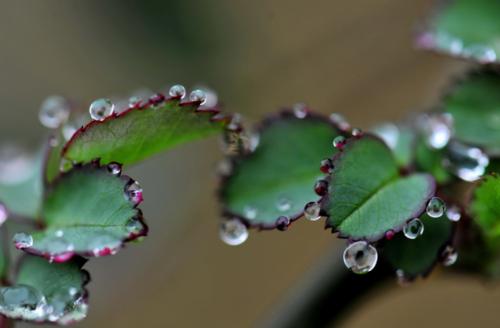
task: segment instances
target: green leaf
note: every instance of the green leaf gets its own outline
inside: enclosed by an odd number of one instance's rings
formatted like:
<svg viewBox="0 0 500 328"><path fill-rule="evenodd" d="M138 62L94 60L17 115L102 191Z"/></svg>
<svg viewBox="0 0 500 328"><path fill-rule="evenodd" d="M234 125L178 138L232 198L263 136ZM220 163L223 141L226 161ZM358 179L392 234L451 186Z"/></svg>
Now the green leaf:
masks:
<svg viewBox="0 0 500 328"><path fill-rule="evenodd" d="M473 198L470 206L470 210L475 221L479 225L486 240L492 247L496 248L500 247L500 179L498 175L494 174L495 175L486 176L474 191Z"/></svg>
<svg viewBox="0 0 500 328"><path fill-rule="evenodd" d="M424 225L424 231L422 235L413 240L406 238L403 233L397 234L394 238L386 243L381 254L394 268L403 272L405 278L413 279L419 276L424 276L429 273L440 258L443 247L450 242L452 230L452 222L444 216L441 218L431 218L425 215L421 219Z"/></svg>
<svg viewBox="0 0 500 328"><path fill-rule="evenodd" d="M499 63L500 45L498 41L500 37L500 22L499 18L500 8L500 3L497 1L485 0L453 0L435 15L429 24L428 31L420 36L416 42L422 47L432 49L447 54L476 61L482 63Z"/></svg>
<svg viewBox="0 0 500 328"><path fill-rule="evenodd" d="M354 138L349 139L343 150L333 158L334 168L330 176L330 181L327 195L321 201L323 211L328 215L327 226L339 232L339 236L356 240L365 239L373 242L383 237L387 231L391 230L395 232L399 231L407 220L418 217L423 213L430 198L434 195L435 187L434 179L430 175L424 174L413 174L402 178L399 174L397 164L389 148L379 139L371 135L366 135L358 139Z"/></svg>
<svg viewBox="0 0 500 328"><path fill-rule="evenodd" d="M32 156L17 152L10 154L6 164L7 168L2 167L2 178L5 174L5 178L0 179L0 200L8 209L10 214L23 217L36 219L39 215L42 201L43 191L42 171L44 152L40 151Z"/></svg>
<svg viewBox="0 0 500 328"><path fill-rule="evenodd" d="M470 75L465 79L454 86L450 93L445 97L443 105L443 111L450 113L454 121L454 137L460 141L483 148L487 153L496 155L500 154L500 94L498 91L500 88L500 75L492 71L482 71Z"/></svg>
<svg viewBox="0 0 500 328"><path fill-rule="evenodd" d="M442 149L438 150L432 149L426 145L425 141L419 140L416 147L415 161L418 169L432 174L436 181L440 184L444 184L450 181L452 178L451 174L447 171L443 164L445 150Z"/></svg>
<svg viewBox="0 0 500 328"><path fill-rule="evenodd" d="M260 130L260 143L256 150L251 154L233 159L233 174L224 179L220 192L226 215L239 218L251 226L266 229L274 229L277 225L276 220L281 216L286 216L292 221L302 216L304 207L307 203L319 199L314 190L314 183L323 176L320 170L320 162L337 151L332 145L333 140L339 132L332 123L322 117L310 114L304 119L296 118L291 112L283 112L277 117L271 118L264 122ZM250 208L255 217L249 214Z"/></svg>
<svg viewBox="0 0 500 328"><path fill-rule="evenodd" d="M89 162L95 159L100 159L102 164L106 164L115 161L126 165L138 162L150 156L171 148L177 145L209 136L223 131L228 122L229 117L218 115L218 110L198 109L198 102L180 103L180 99L172 98L156 105L149 103L144 107L139 107L127 110L119 114L114 114L102 121L93 121L76 132L73 137L66 145L63 154L67 159L77 162Z"/></svg>
<svg viewBox="0 0 500 328"><path fill-rule="evenodd" d="M45 226L44 231L32 233L33 242L25 243L26 235L14 240L16 247L20 248L29 253L42 256L56 262L63 262L68 260L75 254L87 256L99 256L113 254L127 241L143 236L147 233L147 228L143 221L142 214L136 207L142 200L142 190L139 190L133 195L124 191L134 186L134 181L128 177L122 176L117 172L113 173L106 167L101 167L97 162L80 166L76 166L70 171L61 175L48 189L43 207L42 215Z"/></svg>
<svg viewBox="0 0 500 328"><path fill-rule="evenodd" d="M66 324L81 320L87 315L87 293L85 286L89 280L88 273L81 268L85 262L81 259L77 259L64 263L49 263L43 259L31 256L27 256L21 259L15 286L0 288L0 312L9 318L40 322L52 322L60 324Z"/></svg>

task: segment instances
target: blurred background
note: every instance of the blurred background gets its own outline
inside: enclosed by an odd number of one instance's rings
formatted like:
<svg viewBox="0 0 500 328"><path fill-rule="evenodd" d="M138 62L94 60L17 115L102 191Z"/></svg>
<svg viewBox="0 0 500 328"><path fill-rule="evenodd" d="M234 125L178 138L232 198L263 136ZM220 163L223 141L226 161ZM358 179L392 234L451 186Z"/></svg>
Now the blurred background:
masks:
<svg viewBox="0 0 500 328"><path fill-rule="evenodd" d="M2 2L0 14L0 97L2 104L0 119L0 141L15 140L34 149L47 133L38 122L38 107L46 96L56 94L68 96L87 106L94 98L125 95L139 88L159 90L176 82L192 87L200 83L216 90L227 111L242 113L252 122L282 107L303 100L322 113L341 112L356 126L367 128L377 122L400 119L412 111L428 108L436 104L449 78L465 69L464 63L412 49L412 37L415 26L430 10L431 0L325 1L275 0L236 1L232 0L54 1L17 0ZM330 261L331 249L345 245L323 230L323 223L298 222L287 232L253 232L244 246L232 248L218 240L219 205L215 196L217 181L213 168L221 157L216 138L173 150L126 172L140 181L145 190L145 201L142 205L151 233L143 243L130 245L115 256L93 260L86 266L92 276L89 318L74 327L253 327L262 325L313 271L319 262ZM388 287L363 303L341 324L345 327L431 327L444 326L466 327L479 323L494 323L500 291L471 278L443 276L437 272L429 279L406 288Z"/></svg>

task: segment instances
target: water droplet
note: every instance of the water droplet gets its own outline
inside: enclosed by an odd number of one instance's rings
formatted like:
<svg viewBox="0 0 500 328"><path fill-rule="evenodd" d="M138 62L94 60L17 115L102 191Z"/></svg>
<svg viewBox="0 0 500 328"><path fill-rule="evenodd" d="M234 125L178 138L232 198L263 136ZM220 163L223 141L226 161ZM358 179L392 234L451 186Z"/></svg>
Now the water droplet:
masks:
<svg viewBox="0 0 500 328"><path fill-rule="evenodd" d="M64 231L62 230L56 230L54 233L55 236L58 237L63 237L64 235Z"/></svg>
<svg viewBox="0 0 500 328"><path fill-rule="evenodd" d="M428 146L434 149L441 149L447 146L453 134L453 117L448 113L434 113L432 114L425 114L418 118L418 124L420 130L421 130L425 137L426 142Z"/></svg>
<svg viewBox="0 0 500 328"><path fill-rule="evenodd" d="M363 132L362 130L358 128L354 128L351 133L353 137L359 138L363 136Z"/></svg>
<svg viewBox="0 0 500 328"><path fill-rule="evenodd" d="M249 136L249 139L248 148L250 152L254 152L257 148L260 142L260 137L259 133L255 132L251 132Z"/></svg>
<svg viewBox="0 0 500 328"><path fill-rule="evenodd" d="M497 57L496 51L493 49L489 47L477 44L473 45L471 45L464 48L463 52L466 57L469 57L477 59L480 63L485 64L492 63L496 61Z"/></svg>
<svg viewBox="0 0 500 328"><path fill-rule="evenodd" d="M333 142L333 146L338 149L340 150L345 146L346 142L346 138L342 136L338 136L334 138Z"/></svg>
<svg viewBox="0 0 500 328"><path fill-rule="evenodd" d="M10 317L15 319L36 320L44 319L45 313L44 309L46 305L46 300L42 293L36 289L30 286L22 284L9 287L4 287L0 289L0 307L3 313Z"/></svg>
<svg viewBox="0 0 500 328"><path fill-rule="evenodd" d="M446 209L446 206L443 200L437 197L432 197L434 198L431 198L427 205L426 212L428 216L433 218L437 218L441 217L444 213Z"/></svg>
<svg viewBox="0 0 500 328"><path fill-rule="evenodd" d="M461 212L460 208L456 205L451 205L451 206L447 208L446 213L447 216L450 221L457 222L461 219Z"/></svg>
<svg viewBox="0 0 500 328"><path fill-rule="evenodd" d="M116 176L120 176L122 171L122 165L116 162L112 162L107 165L108 172L109 171L112 175Z"/></svg>
<svg viewBox="0 0 500 328"><path fill-rule="evenodd" d="M282 231L286 231L291 222L289 218L286 216L280 216L276 221L276 226L278 230Z"/></svg>
<svg viewBox="0 0 500 328"><path fill-rule="evenodd" d="M321 218L320 213L321 209L319 204L316 202L310 202L304 206L304 216L307 220L312 221L316 221L320 219Z"/></svg>
<svg viewBox="0 0 500 328"><path fill-rule="evenodd" d="M137 237L143 235L145 231L145 226L139 219L133 218L128 221L126 225L126 229L129 234L129 238Z"/></svg>
<svg viewBox="0 0 500 328"><path fill-rule="evenodd" d="M334 167L333 162L331 159L325 159L321 161L320 170L322 172L326 174L327 174L331 173Z"/></svg>
<svg viewBox="0 0 500 328"><path fill-rule="evenodd" d="M403 231L405 236L409 239L415 239L419 236L423 234L424 230L424 225L420 219L416 218L414 218L405 224Z"/></svg>
<svg viewBox="0 0 500 328"><path fill-rule="evenodd" d="M58 96L49 96L42 104L39 113L39 120L45 127L49 128L54 129L59 127L67 121L69 117L70 109L67 100L62 97Z"/></svg>
<svg viewBox="0 0 500 328"><path fill-rule="evenodd" d="M5 144L0 147L0 183L8 185L15 185L25 181L32 176L34 171L33 164L35 160L32 156L28 155L24 150L13 145Z"/></svg>
<svg viewBox="0 0 500 328"><path fill-rule="evenodd" d="M114 110L114 104L108 99L97 99L90 104L89 111L90 115L93 120L102 121L107 117L113 114Z"/></svg>
<svg viewBox="0 0 500 328"><path fill-rule="evenodd" d="M195 102L200 102L200 105L204 105L206 101L206 95L204 91L199 89L196 89L191 92L189 96L190 101Z"/></svg>
<svg viewBox="0 0 500 328"><path fill-rule="evenodd" d="M258 211L255 207L251 206L245 206L243 210L245 218L252 220L256 218L258 213Z"/></svg>
<svg viewBox="0 0 500 328"><path fill-rule="evenodd" d="M372 131L377 136L382 139L389 148L394 150L397 146L399 140L400 132L399 127L391 123L385 123L375 127Z"/></svg>
<svg viewBox="0 0 500 328"><path fill-rule="evenodd" d="M315 183L314 190L318 196L325 196L328 191L328 182L325 180L319 180Z"/></svg>
<svg viewBox="0 0 500 328"><path fill-rule="evenodd" d="M140 107L142 102L142 98L141 98L137 96L131 96L128 100L128 108L136 108Z"/></svg>
<svg viewBox="0 0 500 328"><path fill-rule="evenodd" d="M402 287L406 287L411 284L411 279L405 274L403 270L399 269L397 270L396 271L396 275L398 284Z"/></svg>
<svg viewBox="0 0 500 328"><path fill-rule="evenodd" d="M222 241L228 245L235 246L240 245L245 242L248 238L249 234L247 227L243 223L237 219L229 219L231 220L226 220L222 222L220 226L219 235Z"/></svg>
<svg viewBox="0 0 500 328"><path fill-rule="evenodd" d="M2 203L0 203L0 226L2 226L8 218L9 214L7 209L5 205Z"/></svg>
<svg viewBox="0 0 500 328"><path fill-rule="evenodd" d="M457 252L452 246L448 245L447 245L441 254L441 260L443 265L446 266L450 266L457 262L458 257L458 253Z"/></svg>
<svg viewBox="0 0 500 328"><path fill-rule="evenodd" d="M222 159L217 165L217 173L222 176L230 176L233 170L232 162L228 159Z"/></svg>
<svg viewBox="0 0 500 328"><path fill-rule="evenodd" d="M22 233L16 233L13 237L13 241L15 246L17 249L21 249L28 248L33 246L33 238L30 234Z"/></svg>
<svg viewBox="0 0 500 328"><path fill-rule="evenodd" d="M179 84L175 85L174 85L170 88L169 93L170 97L173 97L183 99L186 95L186 91L185 87Z"/></svg>
<svg viewBox="0 0 500 328"><path fill-rule="evenodd" d="M157 94L153 94L149 99L150 104L152 104L154 106L158 106L165 100L165 96L164 95L160 93L155 93Z"/></svg>
<svg viewBox="0 0 500 328"><path fill-rule="evenodd" d="M291 208L291 202L288 198L284 197L280 197L277 202L276 205L277 209L282 212L287 211Z"/></svg>
<svg viewBox="0 0 500 328"><path fill-rule="evenodd" d="M122 243L121 239L113 235L109 234L102 234L95 237L89 242L88 247L91 251L93 256L99 257L100 256L104 256L116 254L120 247L121 247Z"/></svg>
<svg viewBox="0 0 500 328"><path fill-rule="evenodd" d="M77 130L77 128L70 124L65 124L62 129L62 132L63 136L66 141L69 141L76 132Z"/></svg>
<svg viewBox="0 0 500 328"><path fill-rule="evenodd" d="M335 124L340 130L345 131L349 130L350 129L350 125L341 114L336 113L332 113L329 117L331 122Z"/></svg>
<svg viewBox="0 0 500 328"><path fill-rule="evenodd" d="M138 182L139 181L132 181L126 185L125 188L125 194L130 201L135 205L136 205L140 204L143 200L143 190Z"/></svg>
<svg viewBox="0 0 500 328"><path fill-rule="evenodd" d="M447 33L440 31L435 35L435 43L437 47L444 50L456 55L461 54L464 48L463 43L460 39L453 36Z"/></svg>
<svg viewBox="0 0 500 328"><path fill-rule="evenodd" d="M348 269L357 274L363 274L372 271L375 267L378 260L378 254L376 249L371 245L364 241L357 241L347 246L343 253L343 257L344 263Z"/></svg>
<svg viewBox="0 0 500 328"><path fill-rule="evenodd" d="M384 236L386 240L392 240L394 238L395 234L394 230L390 230L386 231Z"/></svg>
<svg viewBox="0 0 500 328"><path fill-rule="evenodd" d="M294 116L299 119L303 119L307 117L308 113L308 108L306 104L304 103L298 103L294 105L293 105L292 109L293 109Z"/></svg>
<svg viewBox="0 0 500 328"><path fill-rule="evenodd" d="M443 162L444 166L448 168L452 172L461 179L465 181L472 182L477 180L484 174L489 163L489 157L480 149L476 147L472 147L456 142L452 142L447 149L446 157Z"/></svg>

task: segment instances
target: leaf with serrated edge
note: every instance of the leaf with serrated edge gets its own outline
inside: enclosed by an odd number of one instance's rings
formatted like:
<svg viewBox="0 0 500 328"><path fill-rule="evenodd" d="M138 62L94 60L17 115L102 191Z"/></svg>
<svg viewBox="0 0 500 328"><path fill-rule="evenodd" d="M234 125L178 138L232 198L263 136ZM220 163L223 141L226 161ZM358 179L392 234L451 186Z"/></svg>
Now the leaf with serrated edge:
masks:
<svg viewBox="0 0 500 328"><path fill-rule="evenodd" d="M327 226L338 232L340 237L361 240L375 241L383 237L387 231L391 230L395 232L400 231L405 222L411 218L418 217L424 212L428 201L435 193L435 183L433 178L426 174L414 174L402 177L399 174L396 162L389 148L377 137L367 134L360 138L350 138L342 151L333 158L334 168L329 178L328 194L321 199L322 210L327 216Z"/></svg>
<svg viewBox="0 0 500 328"><path fill-rule="evenodd" d="M449 93L445 98L443 102L443 111L450 113L452 115L454 124L454 138L464 143L482 147L487 153L495 155L500 154L500 94L498 91L500 88L500 75L494 71L486 70L481 71L470 74L453 86Z"/></svg>
<svg viewBox="0 0 500 328"><path fill-rule="evenodd" d="M497 1L485 0L455 0L453 1L447 1L447 5L440 7L431 19L426 31L418 36L417 41L417 45L423 48L432 50L453 56L471 60L481 63L498 63L500 60L500 46L498 42L500 35L500 22L499 18L500 8L500 3Z"/></svg>
<svg viewBox="0 0 500 328"><path fill-rule="evenodd" d="M125 188L134 181L127 176L116 176L110 173L107 168L94 162L81 166L76 166L56 179L47 191L42 212L43 222L45 226L43 231L32 233L33 244L30 248L22 244L17 246L29 253L42 256L56 262L63 262L68 260L75 254L86 256L98 256L114 254L125 242L143 236L147 233L147 226L143 223L142 212L126 197ZM128 229L131 222L136 223L133 230Z"/></svg>
<svg viewBox="0 0 500 328"><path fill-rule="evenodd" d="M408 279L412 279L418 276L426 276L438 261L441 253L444 246L450 242L452 230L452 222L445 217L439 218L431 218L425 215L421 219L424 226L424 231L422 235L413 240L406 238L403 233L397 234L393 240L387 241L383 248L382 255L396 270L400 270L404 273L404 277Z"/></svg>
<svg viewBox="0 0 500 328"><path fill-rule="evenodd" d="M11 311L7 308L0 307L0 313L12 318L40 322L53 322L66 324L83 319L86 314L88 292L85 287L89 280L89 276L87 272L81 269L85 261L80 258L64 263L49 263L41 258L30 256L25 256L20 261L15 286L29 286L37 290L43 298L46 306L31 312L17 311ZM57 306L62 306L57 309L57 314L53 311L45 312L52 306ZM65 307L61 305L60 301L64 301ZM10 287L2 287L5 289Z"/></svg>
<svg viewBox="0 0 500 328"><path fill-rule="evenodd" d="M101 163L105 164L115 161L125 165L138 162L148 157L183 143L203 138L223 131L228 122L229 117L221 115L217 109L199 109L199 102L181 103L178 98L171 98L159 103L150 102L144 106L129 109L119 114L114 114L101 121L93 121L76 132L63 150L64 157L75 162L88 162L95 159L100 159Z"/></svg>
<svg viewBox="0 0 500 328"><path fill-rule="evenodd" d="M291 112L285 111L275 117L271 117L264 121L260 129L260 142L256 150L251 154L233 159L234 173L224 179L219 193L224 206L225 215L231 217L237 217L244 221L247 225L264 229L271 229L276 228L276 220L281 216L286 216L292 221L302 216L304 207L308 202L318 200L313 188L316 180L323 176L319 168L321 160L331 157L336 151L332 144L332 140L339 134L339 130L327 119L319 115L309 114L306 118L300 119L295 117ZM256 218L249 218L245 213L246 207L251 207L256 213ZM286 200L289 204L288 208L279 210L278 204L281 200Z"/></svg>

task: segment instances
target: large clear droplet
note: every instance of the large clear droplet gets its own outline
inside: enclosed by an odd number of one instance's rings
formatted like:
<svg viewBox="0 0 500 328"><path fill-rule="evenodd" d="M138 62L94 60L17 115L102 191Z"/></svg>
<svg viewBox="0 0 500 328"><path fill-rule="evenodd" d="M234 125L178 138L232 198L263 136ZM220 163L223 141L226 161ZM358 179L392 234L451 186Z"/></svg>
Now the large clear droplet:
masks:
<svg viewBox="0 0 500 328"><path fill-rule="evenodd" d="M93 120L101 121L105 119L109 116L113 114L114 110L114 104L108 99L97 99L90 104L89 111L90 115Z"/></svg>
<svg viewBox="0 0 500 328"><path fill-rule="evenodd" d="M357 241L347 246L343 253L343 257L344 263L348 269L357 274L363 274L372 271L375 267L378 260L378 254L376 248L364 241Z"/></svg>
<svg viewBox="0 0 500 328"><path fill-rule="evenodd" d="M204 91L199 89L196 89L191 92L189 96L190 101L195 102L200 102L200 105L204 105L206 101L206 95Z"/></svg>
<svg viewBox="0 0 500 328"><path fill-rule="evenodd" d="M186 94L186 90L184 86L179 84L172 86L169 91L169 96L173 97L177 97L181 99L183 99L184 98Z"/></svg>
<svg viewBox="0 0 500 328"><path fill-rule="evenodd" d="M132 203L136 205L140 204L143 200L143 190L140 185L138 181L133 181L125 186L125 193L127 197Z"/></svg>
<svg viewBox="0 0 500 328"><path fill-rule="evenodd" d="M307 220L312 221L316 221L320 219L321 218L320 213L320 209L321 211L320 205L316 202L309 202L304 208L304 216Z"/></svg>
<svg viewBox="0 0 500 328"><path fill-rule="evenodd" d="M460 208L456 205L452 205L446 209L446 215L450 221L457 222L461 219L461 212Z"/></svg>
<svg viewBox="0 0 500 328"><path fill-rule="evenodd" d="M403 230L405 237L412 240L423 234L424 230L424 225L420 219L416 218L415 218L406 223Z"/></svg>
<svg viewBox="0 0 500 328"><path fill-rule="evenodd" d="M457 262L458 257L458 253L452 246L448 245L447 245L441 254L442 264L445 266L450 266Z"/></svg>
<svg viewBox="0 0 500 328"><path fill-rule="evenodd" d="M70 109L67 100L62 97L58 96L49 96L42 104L39 113L39 120L45 127L49 128L54 129L59 127L67 121L69 117Z"/></svg>
<svg viewBox="0 0 500 328"><path fill-rule="evenodd" d="M426 212L428 216L433 218L437 218L441 217L444 213L446 209L446 206L443 200L437 197L432 197L434 198L431 198L427 205Z"/></svg>
<svg viewBox="0 0 500 328"><path fill-rule="evenodd" d="M237 219L229 219L231 220L226 220L222 222L220 226L219 235L222 241L228 245L235 246L240 245L245 242L248 238L249 234L247 227L243 223Z"/></svg>
<svg viewBox="0 0 500 328"><path fill-rule="evenodd" d="M30 234L22 233L16 233L13 237L13 241L16 248L18 249L22 249L32 247L34 242L33 238Z"/></svg>
<svg viewBox="0 0 500 328"><path fill-rule="evenodd" d="M480 149L476 147L471 147L457 142L453 142L448 146L446 157L443 164L459 178L465 181L472 182L477 180L484 174L489 163L489 157Z"/></svg>

